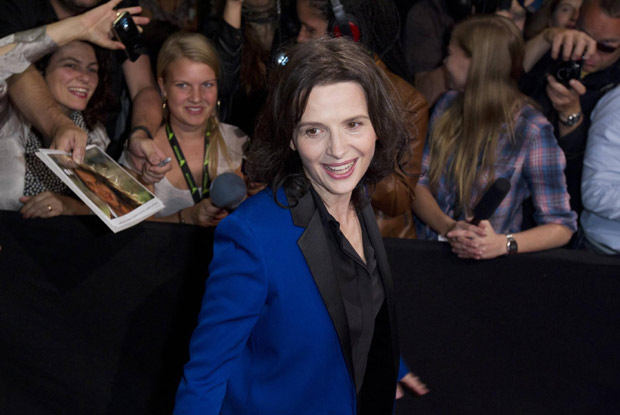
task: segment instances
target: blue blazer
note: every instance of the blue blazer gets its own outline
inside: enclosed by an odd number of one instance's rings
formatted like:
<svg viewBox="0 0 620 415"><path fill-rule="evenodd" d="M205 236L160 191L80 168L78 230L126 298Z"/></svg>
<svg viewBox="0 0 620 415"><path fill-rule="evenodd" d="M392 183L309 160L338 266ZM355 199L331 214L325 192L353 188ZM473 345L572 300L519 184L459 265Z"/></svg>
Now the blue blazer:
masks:
<svg viewBox="0 0 620 415"><path fill-rule="evenodd" d="M295 415L344 414L356 415L357 405L373 414L392 414L398 363L398 355L393 307L392 283L386 255L370 205L362 213L369 229L369 238L374 248L386 295L386 302L378 315L363 388L357 397L352 372L352 359L348 325L343 302L330 260L324 227L311 195L306 193L292 209L278 207L269 188L249 199L218 225L215 234L214 251L198 323L190 343L190 359L184 369L184 375L177 393L174 414L243 414ZM286 205L284 193L281 189L277 198Z"/></svg>

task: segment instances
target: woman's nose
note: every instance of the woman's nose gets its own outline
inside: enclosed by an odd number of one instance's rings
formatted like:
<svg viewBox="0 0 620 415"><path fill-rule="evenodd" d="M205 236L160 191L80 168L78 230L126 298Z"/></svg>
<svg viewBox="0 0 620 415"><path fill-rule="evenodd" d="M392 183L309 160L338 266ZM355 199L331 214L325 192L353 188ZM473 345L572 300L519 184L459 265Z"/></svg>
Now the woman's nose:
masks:
<svg viewBox="0 0 620 415"><path fill-rule="evenodd" d="M346 144L344 139L339 132L331 132L330 137L329 144L327 150L327 154L337 159L341 158L345 155L346 149Z"/></svg>

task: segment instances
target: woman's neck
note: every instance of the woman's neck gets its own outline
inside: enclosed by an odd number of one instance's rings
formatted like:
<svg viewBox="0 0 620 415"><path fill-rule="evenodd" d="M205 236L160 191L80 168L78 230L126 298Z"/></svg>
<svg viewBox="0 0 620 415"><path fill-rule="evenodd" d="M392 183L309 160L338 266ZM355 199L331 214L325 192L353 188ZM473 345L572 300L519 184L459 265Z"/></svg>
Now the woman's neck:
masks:
<svg viewBox="0 0 620 415"><path fill-rule="evenodd" d="M321 195L321 192L317 192L325 205L328 212L340 223L346 223L351 217L351 215L355 215L355 210L351 202L351 195Z"/></svg>
<svg viewBox="0 0 620 415"><path fill-rule="evenodd" d="M179 141L195 140L204 140L205 135L206 131L206 125L198 126L193 126L178 122L173 118L171 117L169 123L175 135Z"/></svg>

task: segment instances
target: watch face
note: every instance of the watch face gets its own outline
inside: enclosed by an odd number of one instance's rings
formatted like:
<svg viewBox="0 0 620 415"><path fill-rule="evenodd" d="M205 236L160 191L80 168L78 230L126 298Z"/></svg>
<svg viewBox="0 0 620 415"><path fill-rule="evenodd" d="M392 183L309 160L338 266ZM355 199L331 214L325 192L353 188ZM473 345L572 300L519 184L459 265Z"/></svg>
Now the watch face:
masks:
<svg viewBox="0 0 620 415"><path fill-rule="evenodd" d="M513 238L508 238L507 244L508 246L508 252L509 254L513 254L517 253L518 247L516 240Z"/></svg>
<svg viewBox="0 0 620 415"><path fill-rule="evenodd" d="M577 113L578 114L572 114L567 117L566 121L562 121L563 124L567 126L571 126L576 124L580 119L581 118L581 114Z"/></svg>

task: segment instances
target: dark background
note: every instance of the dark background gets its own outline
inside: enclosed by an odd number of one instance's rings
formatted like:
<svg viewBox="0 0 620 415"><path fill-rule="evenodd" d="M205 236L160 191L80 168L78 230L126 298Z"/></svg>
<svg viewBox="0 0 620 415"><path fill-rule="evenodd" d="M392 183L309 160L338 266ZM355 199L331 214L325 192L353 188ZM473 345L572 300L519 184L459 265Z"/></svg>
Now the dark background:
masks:
<svg viewBox="0 0 620 415"><path fill-rule="evenodd" d="M114 235L95 217L66 217L24 220L15 212L0 213L0 414L170 414L176 389L187 354L187 344L196 320L211 254L212 231L189 226L146 222ZM424 397L407 396L398 402L396 414L613 414L620 408L620 260L575 251L557 250L480 262L457 260L445 244L419 241L386 240L397 291L402 354L412 370L424 380L432 392Z"/></svg>

